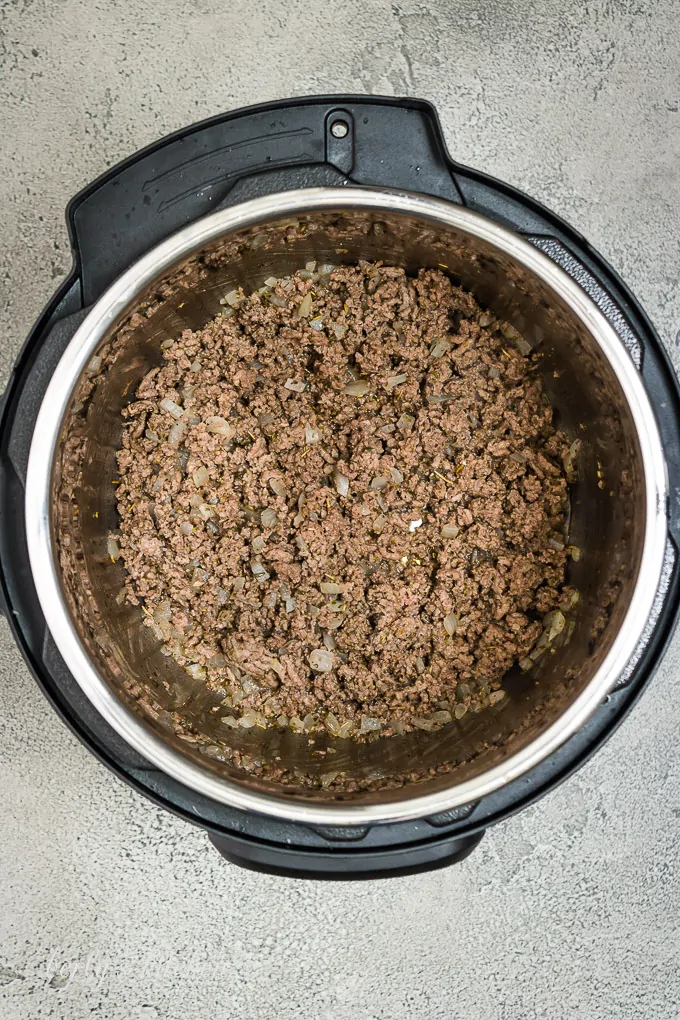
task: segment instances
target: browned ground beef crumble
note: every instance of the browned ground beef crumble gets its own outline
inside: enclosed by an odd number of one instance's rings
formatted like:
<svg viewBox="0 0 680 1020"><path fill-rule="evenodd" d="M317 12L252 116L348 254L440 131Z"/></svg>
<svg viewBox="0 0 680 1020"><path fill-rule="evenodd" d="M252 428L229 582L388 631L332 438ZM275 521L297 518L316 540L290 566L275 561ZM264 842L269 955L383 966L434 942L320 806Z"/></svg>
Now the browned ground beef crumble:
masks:
<svg viewBox="0 0 680 1020"><path fill-rule="evenodd" d="M363 263L333 270L309 264L305 270L248 296L229 293L224 315L163 345L164 364L149 371L126 410L117 499L122 524L116 542L127 569L126 598L143 609L169 655L212 688L224 691L223 720L231 726L276 725L301 730L324 726L334 735L365 738L439 726L502 699L501 679L516 661L525 662L546 629L564 624L568 490L563 461L569 454L569 439L555 428L538 373L539 358L513 328L495 318L440 271L421 271L415 279L390 266Z"/></svg>

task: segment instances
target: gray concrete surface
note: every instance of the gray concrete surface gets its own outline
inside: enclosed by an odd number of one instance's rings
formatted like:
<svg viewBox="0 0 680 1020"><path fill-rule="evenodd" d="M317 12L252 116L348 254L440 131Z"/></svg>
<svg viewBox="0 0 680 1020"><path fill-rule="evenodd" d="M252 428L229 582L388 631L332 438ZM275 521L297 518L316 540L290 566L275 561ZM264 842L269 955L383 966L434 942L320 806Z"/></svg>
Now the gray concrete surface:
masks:
<svg viewBox="0 0 680 1020"><path fill-rule="evenodd" d="M680 1015L680 761L677 639L642 703L604 750L578 776L536 806L492 831L469 861L443 872L379 884L303 884L245 873L218 860L201 833L143 801L89 756L47 707L2 622L0 629L0 1016L5 1020L44 1018L288 1020L292 1018L410 1020L673 1020ZM518 185L556 209L587 235L634 287L679 366L676 333L680 324L680 31L675 0L601 0L569 5L552 0L417 2L212 0L4 0L0 5L0 376L3 381L26 332L70 262L62 209L70 196L109 165L168 131L228 108L288 95L346 90L419 95L436 101L454 157Z"/></svg>

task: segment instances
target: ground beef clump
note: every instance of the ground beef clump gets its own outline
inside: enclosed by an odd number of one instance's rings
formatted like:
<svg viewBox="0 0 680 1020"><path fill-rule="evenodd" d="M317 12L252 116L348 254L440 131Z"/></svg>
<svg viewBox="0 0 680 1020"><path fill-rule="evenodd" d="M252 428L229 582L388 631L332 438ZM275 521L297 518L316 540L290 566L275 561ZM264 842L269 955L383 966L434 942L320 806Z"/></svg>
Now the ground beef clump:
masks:
<svg viewBox="0 0 680 1020"><path fill-rule="evenodd" d="M514 329L483 309L441 271L422 270L414 279L398 268L367 263L333 269L311 264L291 278L274 281L247 297L240 291L227 294L224 315L163 345L163 364L147 373L125 411L117 500L121 521L117 542L127 570L126 598L142 608L168 653L195 678L224 694L224 724L289 727L363 739L418 728L432 729L503 699L501 680L512 665L528 657L564 605L568 487L562 462L571 444L556 426L538 374L540 358Z"/></svg>

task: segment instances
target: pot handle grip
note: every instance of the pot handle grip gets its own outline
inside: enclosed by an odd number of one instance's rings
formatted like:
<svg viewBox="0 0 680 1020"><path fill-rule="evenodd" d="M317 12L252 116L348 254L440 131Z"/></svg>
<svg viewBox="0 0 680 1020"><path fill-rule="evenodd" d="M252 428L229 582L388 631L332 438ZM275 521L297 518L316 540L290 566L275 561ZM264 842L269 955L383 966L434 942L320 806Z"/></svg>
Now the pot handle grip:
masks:
<svg viewBox="0 0 680 1020"><path fill-rule="evenodd" d="M429 102L411 98L337 95L293 99L229 112L166 137L112 169L72 199L66 214L75 261L81 275L83 304L93 303L124 270L158 243L200 217L253 195L245 181L258 177L257 195L295 188L357 184L425 192L460 204L462 200L435 108Z"/></svg>
<svg viewBox="0 0 680 1020"><path fill-rule="evenodd" d="M380 848L365 850L348 849L346 843L329 850L306 848L299 850L280 845L271 845L246 841L232 835L209 833L209 839L222 857L230 863L252 871L283 877L322 880L354 880L390 878L436 870L464 860L479 844L484 834L484 829L470 834L394 849L387 852Z"/></svg>

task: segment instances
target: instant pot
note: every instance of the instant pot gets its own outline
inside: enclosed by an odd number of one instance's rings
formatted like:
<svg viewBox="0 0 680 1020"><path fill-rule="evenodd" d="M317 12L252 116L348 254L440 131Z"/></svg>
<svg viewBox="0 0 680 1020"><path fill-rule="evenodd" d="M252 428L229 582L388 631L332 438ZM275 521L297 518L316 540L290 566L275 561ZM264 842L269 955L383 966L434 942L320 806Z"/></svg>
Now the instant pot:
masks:
<svg viewBox="0 0 680 1020"><path fill-rule="evenodd" d="M42 313L17 360L4 396L0 448L0 565L5 615L34 676L62 718L101 761L150 799L203 828L224 857L247 867L290 876L360 878L423 871L460 860L476 847L486 828L536 800L580 766L617 727L650 679L670 638L679 608L677 548L680 524L680 407L677 382L651 324L627 287L580 235L552 213L509 186L455 163L448 156L434 107L417 100L335 95L268 104L214 118L163 139L105 174L70 201L67 216L75 265ZM151 366L160 363L162 340L212 319L230 288L260 288L267 277L287 275L307 262L350 263L381 260L413 271L439 265L489 309L514 325L540 357L541 375L561 428L579 441L578 477L571 489L570 540L580 553L570 565L569 581L580 593L562 640L527 673L514 669L503 681L508 695L498 707L457 719L436 733L420 731L364 744L275 730L215 730L214 697L161 652L160 643L142 622L142 611L119 599L124 569L107 555L107 536L116 528L115 455L121 438L121 410ZM322 781L330 758L345 784L331 788ZM274 762L293 778L281 784L267 776ZM113 351L112 369L99 372Z"/></svg>

